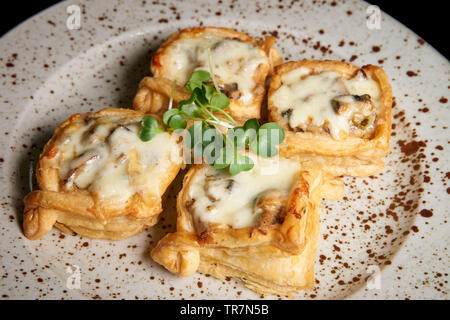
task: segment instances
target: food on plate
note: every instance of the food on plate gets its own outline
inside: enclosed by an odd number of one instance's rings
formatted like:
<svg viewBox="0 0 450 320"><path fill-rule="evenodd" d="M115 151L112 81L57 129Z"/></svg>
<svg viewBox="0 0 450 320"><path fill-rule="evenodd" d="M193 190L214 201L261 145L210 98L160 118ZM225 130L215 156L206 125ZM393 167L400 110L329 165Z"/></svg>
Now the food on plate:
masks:
<svg viewBox="0 0 450 320"><path fill-rule="evenodd" d="M162 209L162 200L166 190L179 171L182 165L181 149L176 137L170 133L159 130L154 126L152 130L148 130L148 123L158 123L157 118L133 110L109 108L100 111L73 115L57 127L53 136L43 149L36 171L39 190L31 191L24 199L25 205L23 225L25 236L30 239L41 239L54 226L65 232L74 233L93 238L122 239L138 233L144 229L155 224Z"/></svg>
<svg viewBox="0 0 450 320"><path fill-rule="evenodd" d="M280 152L286 156L314 160L323 164L324 169L338 175L367 176L377 173L384 168L384 159L389 152L391 123L392 91L386 74L379 66L367 65L360 68L344 62L334 61L303 60L296 62L290 62L277 66L271 78L268 99L269 120L274 121L281 125L286 131L286 139Z"/></svg>
<svg viewBox="0 0 450 320"><path fill-rule="evenodd" d="M255 164L252 170L240 173L234 176L225 171L206 165L198 165L191 167L184 179L183 187L177 197L177 231L167 235L161 239L151 253L152 258L173 273L183 276L188 276L198 271L210 274L220 279L230 276L242 279L247 286L256 292L287 294L312 286L314 282L314 264L319 232L319 218L320 202L321 198L340 199L343 195L343 186L340 180L324 172L313 163L301 163L290 159L265 158L249 153Z"/></svg>
<svg viewBox="0 0 450 320"><path fill-rule="evenodd" d="M135 110L110 108L84 114L75 114L58 126L40 157L36 173L40 190L31 191L25 198L24 233L28 239L40 239L54 226L63 231L95 238L124 239L156 224L167 189L185 163L192 165L185 176L182 188L177 197L177 230L163 237L151 251L152 258L175 275L188 276L198 271L212 275L217 278L234 277L241 279L248 288L264 294L289 294L314 285L314 266L320 231L319 216L322 199L340 200L345 189L338 175L369 176L383 169L390 143L392 92L387 76L381 68L371 65L360 67L337 61L305 60L281 64L282 58L274 47L275 38L270 36L261 41L232 29L213 27L185 29L170 35L153 56L151 64L152 77L144 77L133 102ZM268 122L260 124L261 106L266 93L265 84L270 75L270 83L267 98Z"/></svg>
<svg viewBox="0 0 450 320"><path fill-rule="evenodd" d="M210 72L213 76L210 82L230 99L230 107L232 115L237 122L253 118L260 118L260 111L265 92L265 80L275 66L281 63L282 59L274 46L275 38L267 35L264 39L255 39L246 34L232 29L213 27L198 27L185 29L170 35L156 52L151 61L151 70L154 78L147 77L142 80L134 101L134 109L146 112L161 114L166 111L169 104L169 98L172 91L176 92L173 101L177 103L189 96L187 91L183 88L193 71L201 69Z"/></svg>

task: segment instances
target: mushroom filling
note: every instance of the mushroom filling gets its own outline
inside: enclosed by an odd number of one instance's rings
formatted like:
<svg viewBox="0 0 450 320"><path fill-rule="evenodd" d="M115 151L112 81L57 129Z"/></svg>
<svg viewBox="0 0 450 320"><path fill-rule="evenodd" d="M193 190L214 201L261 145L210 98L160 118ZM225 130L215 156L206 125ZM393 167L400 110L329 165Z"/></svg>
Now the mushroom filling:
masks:
<svg viewBox="0 0 450 320"><path fill-rule="evenodd" d="M355 136L363 138L369 138L373 135L375 128L374 124L376 117L375 107L369 95L368 94L360 95L339 95L332 99L332 106L337 114L348 119L350 126L350 133Z"/></svg>
<svg viewBox="0 0 450 320"><path fill-rule="evenodd" d="M269 189L259 195L256 201L253 211L261 215L255 228L264 234L268 232L272 225L282 223L286 214L286 203L288 195L281 190L275 189Z"/></svg>
<svg viewBox="0 0 450 320"><path fill-rule="evenodd" d="M156 135L152 141L144 142L139 139L140 119L118 119L113 117L95 119L88 119L82 123L74 130L69 130L63 133L62 142L58 147L59 151L59 176L62 190L73 191L77 189L83 189L88 191L102 199L107 199L112 202L124 202L137 192L148 192L154 195L159 194L159 181L163 179L166 171L173 161L181 161L179 154L179 148L174 138L166 132Z"/></svg>
<svg viewBox="0 0 450 320"><path fill-rule="evenodd" d="M338 140L348 136L370 139L374 135L377 116L380 111L380 101L381 95L378 83L372 79L360 68L350 79L343 78L338 72L328 71L316 73L306 68L299 68L282 75L282 85L270 97L272 104L277 107L284 122L295 132L310 132L316 134L327 134Z"/></svg>
<svg viewBox="0 0 450 320"><path fill-rule="evenodd" d="M189 192L189 199L185 206L191 217L197 233L199 234L211 228L240 228L253 227L264 233L268 231L272 225L283 221L287 199L300 170L300 164L293 160L279 159L278 167L266 168L258 163L264 161L270 162L266 159L262 160L255 157L255 166L252 170L240 173L235 176L231 176L222 170L218 170L210 166L205 166L198 170L191 181Z"/></svg>
<svg viewBox="0 0 450 320"><path fill-rule="evenodd" d="M201 69L210 72L210 62L219 89L231 99L238 100L245 104L251 103L253 96L253 91L256 85L254 78L257 73L258 67L262 64L269 64L268 59L263 50L252 44L236 39L229 39L210 34L206 34L196 38L184 38L175 41L172 48L168 51L169 59L174 62L166 67L165 74L161 75L169 79L175 80L179 83L186 83L193 71Z"/></svg>

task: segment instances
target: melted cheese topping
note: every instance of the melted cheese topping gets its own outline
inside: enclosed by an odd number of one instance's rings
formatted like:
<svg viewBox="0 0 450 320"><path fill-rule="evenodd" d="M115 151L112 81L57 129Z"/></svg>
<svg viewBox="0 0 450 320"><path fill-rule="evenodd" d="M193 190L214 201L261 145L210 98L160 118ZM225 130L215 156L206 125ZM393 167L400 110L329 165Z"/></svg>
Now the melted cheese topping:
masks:
<svg viewBox="0 0 450 320"><path fill-rule="evenodd" d="M287 197L295 182L300 169L300 164L296 161L285 159L265 159L251 155L254 161L255 165L252 170L246 172L242 172L235 176L231 176L223 171L216 170L211 166L205 166L197 172L192 181L189 193L190 198L194 200L191 213L193 216L194 221L199 221L205 223L213 223L229 225L235 229L249 227L256 225L262 211L254 210L255 203L259 195L268 190L276 189L281 191Z"/></svg>
<svg viewBox="0 0 450 320"><path fill-rule="evenodd" d="M291 113L288 122L292 128L297 128L300 124L304 124L310 122L314 125L320 127L327 123L331 135L338 140L343 132L348 135L350 128L349 120L335 111L332 105L332 101L336 96L348 94L355 95L369 94L375 106L379 105L380 91L378 83L372 79L368 78L354 77L350 79L345 79L338 72L328 71L316 74L312 74L310 69L301 67L287 73L282 76L282 85L270 97L271 103L277 107L279 112L283 115L289 108Z"/></svg>
<svg viewBox="0 0 450 320"><path fill-rule="evenodd" d="M150 142L142 142L138 135L140 123L122 124L114 122L102 123L92 121L75 131L66 133L67 137L63 140L63 144L59 147L62 154L59 170L59 176L66 189L76 186L80 189L85 189L97 195L99 199L111 202L124 202L137 192L144 192L159 197L159 183L163 178L172 162L181 162L179 147L174 137L166 132L157 134Z"/></svg>
<svg viewBox="0 0 450 320"><path fill-rule="evenodd" d="M242 103L247 104L251 102L253 98L252 90L255 86L255 82L253 78L259 64L269 64L268 59L263 50L248 43L237 40L224 38L208 34L198 38L181 39L176 42L168 53L171 64L166 67L167 72L163 76L171 80L175 80L179 83L186 83L194 70L201 69L210 71L208 59L207 48L211 48L211 61L214 73L217 81L222 84L231 84L236 83L241 94L239 99Z"/></svg>

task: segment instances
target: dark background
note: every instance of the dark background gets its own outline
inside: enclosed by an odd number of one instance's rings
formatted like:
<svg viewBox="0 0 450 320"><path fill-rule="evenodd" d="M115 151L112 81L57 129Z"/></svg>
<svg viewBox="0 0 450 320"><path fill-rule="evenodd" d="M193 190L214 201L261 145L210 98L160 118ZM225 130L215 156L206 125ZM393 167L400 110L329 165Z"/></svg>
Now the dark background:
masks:
<svg viewBox="0 0 450 320"><path fill-rule="evenodd" d="M448 34L450 28L447 23L448 15L445 5L446 1L439 1L435 0L421 1L389 0L369 0L370 3L377 5L384 11L411 29L445 56L449 59L450 55L449 53ZM0 10L1 20L0 36L7 32L18 24L35 14L60 1L55 0L21 1L18 0L14 1L9 1L7 6Z"/></svg>

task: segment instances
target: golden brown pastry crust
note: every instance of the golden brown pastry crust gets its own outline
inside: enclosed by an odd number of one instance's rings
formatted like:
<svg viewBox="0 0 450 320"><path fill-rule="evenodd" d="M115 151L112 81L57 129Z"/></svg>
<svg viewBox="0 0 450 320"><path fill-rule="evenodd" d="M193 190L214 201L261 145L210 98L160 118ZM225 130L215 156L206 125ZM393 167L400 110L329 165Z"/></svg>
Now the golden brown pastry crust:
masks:
<svg viewBox="0 0 450 320"><path fill-rule="evenodd" d="M201 37L206 34L212 34L230 39L235 39L252 44L262 50L268 58L268 63L259 66L253 78L256 84L253 90L253 98L251 103L245 105L237 100L230 99L230 106L231 112L235 120L239 123L247 119L254 118L260 118L260 109L265 93L265 79L272 71L274 67L282 62L282 58L274 46L276 39L271 36L266 36L264 40L257 40L244 33L239 32L233 29L214 27L200 27L196 28L188 28L172 34L168 37L156 52L152 59L151 66L151 70L154 78L163 79L166 72L167 68L173 64L168 54L171 48L181 39ZM133 105L136 110L162 115L167 110L172 82L170 79L165 88L157 89L154 86L148 85L150 80L144 79L140 84ZM183 92L182 86L178 86L178 91ZM173 102L181 100L176 97Z"/></svg>
<svg viewBox="0 0 450 320"><path fill-rule="evenodd" d="M315 72L334 71L340 73L346 78L353 76L360 68L350 64L344 62L334 61L303 60L295 62L288 62L276 67L270 82L268 97L269 121L274 121L282 125L286 133L286 138L280 149L281 156L314 159L323 164L324 170L337 175L366 176L380 172L384 167L384 158L389 153L392 111L392 90L385 72L379 66L367 65L361 68L365 73L378 83L380 88L382 109L376 119L374 137L367 139L349 136L341 140L333 139L329 134L316 134L309 132L294 132L282 118L275 103L269 98L282 84L282 75L300 67L311 69Z"/></svg>
<svg viewBox="0 0 450 320"><path fill-rule="evenodd" d="M135 110L142 112L148 112L162 116L167 109L170 100L169 99L172 93L173 82L168 79L160 77L144 77L140 82L138 91L134 99L133 106ZM173 99L174 105L177 105L180 101L189 99L190 95L190 92L180 85L175 85L173 92Z"/></svg>
<svg viewBox="0 0 450 320"><path fill-rule="evenodd" d="M24 199L25 205L23 225L25 236L30 239L40 239L54 226L65 232L73 232L93 238L122 239L138 233L144 229L155 224L162 209L161 197L148 192L144 194L136 193L123 204L118 207L100 200L87 190L75 188L69 191L62 190L59 176L58 161L61 155L58 148L63 142L64 133L72 132L82 125L86 118L95 119L95 121L108 121L110 117L140 121L145 114L136 111L125 109L117 109L109 108L95 113L77 114L73 115L57 127L53 136L45 146L40 158L36 171L37 179L40 189L30 192ZM177 174L181 166L181 162L170 162L169 169L163 179L159 181L158 192L162 195Z"/></svg>
<svg viewBox="0 0 450 320"><path fill-rule="evenodd" d="M343 195L343 186L340 180L325 173L313 163L305 163L292 190L287 204L286 215L283 222L274 224L265 234L252 227L238 229L214 227L199 234L192 221L189 209L189 189L195 175L199 172L201 165L193 166L185 176L182 189L177 197L177 232L166 235L151 252L152 258L173 273L183 276L190 275L198 270L220 278L232 276L241 278L253 290L263 293L278 293L287 294L313 285L314 273L313 271L319 231L319 218L320 202L321 198L340 199Z"/></svg>
<svg viewBox="0 0 450 320"><path fill-rule="evenodd" d="M198 271L206 274L210 274L219 279L223 279L227 277L235 277L241 279L247 287L256 292L270 295L274 294L287 295L291 295L300 290L312 288L314 285L314 272L315 258L320 234L319 215L319 210L310 210L305 232L307 235L307 241L303 250L299 255L295 255L284 257L273 257L267 258L248 255L242 255L237 257L229 256L225 250L200 250L201 254L201 258Z"/></svg>

